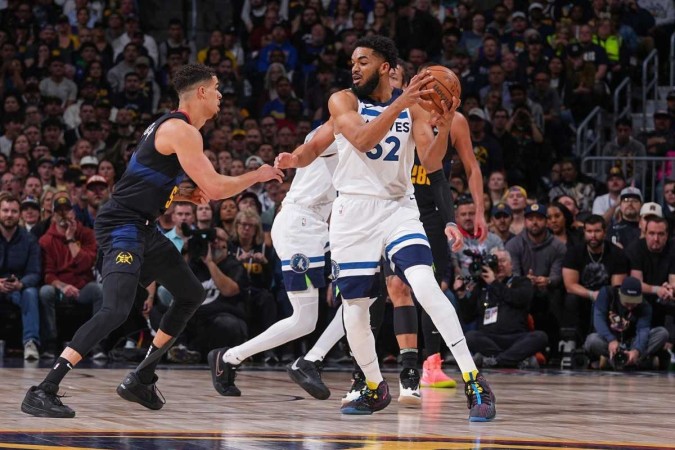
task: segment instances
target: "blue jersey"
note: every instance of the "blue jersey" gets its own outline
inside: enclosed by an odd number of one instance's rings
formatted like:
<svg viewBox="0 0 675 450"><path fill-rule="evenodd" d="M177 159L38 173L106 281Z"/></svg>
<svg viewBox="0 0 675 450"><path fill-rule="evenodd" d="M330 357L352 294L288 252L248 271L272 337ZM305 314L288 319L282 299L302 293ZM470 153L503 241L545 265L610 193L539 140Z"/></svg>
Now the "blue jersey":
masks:
<svg viewBox="0 0 675 450"><path fill-rule="evenodd" d="M112 197L117 203L139 214L144 218L153 221L169 207L174 196L178 190L178 185L183 179L185 175L176 154L164 155L158 152L155 146L155 135L157 130L162 123L170 119L179 119L190 123L187 115L179 111L175 111L162 116L154 122L145 130L137 147L130 159L128 166L121 179L116 183Z"/></svg>

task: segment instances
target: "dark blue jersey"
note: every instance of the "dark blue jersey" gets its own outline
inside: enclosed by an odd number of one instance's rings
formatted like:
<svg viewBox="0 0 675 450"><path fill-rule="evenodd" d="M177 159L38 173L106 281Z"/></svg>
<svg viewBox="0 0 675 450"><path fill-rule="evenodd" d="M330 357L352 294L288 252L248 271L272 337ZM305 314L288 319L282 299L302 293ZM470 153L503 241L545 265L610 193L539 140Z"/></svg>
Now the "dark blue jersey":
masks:
<svg viewBox="0 0 675 450"><path fill-rule="evenodd" d="M162 116L154 122L145 130L137 147L131 157L127 168L119 182L115 185L112 197L117 203L140 214L143 218L153 221L167 209L178 190L178 186L185 176L176 154L164 155L158 152L155 146L155 135L157 130L162 123L170 119L179 119L190 123L189 118L184 112L175 111Z"/></svg>
<svg viewBox="0 0 675 450"><path fill-rule="evenodd" d="M434 199L428 174L422 165L416 150L415 155L415 159L411 175L411 180L414 188L415 198L421 215L427 214L436 210ZM450 147L444 158L443 165L443 169L447 178L449 172L451 157L454 151L454 147Z"/></svg>

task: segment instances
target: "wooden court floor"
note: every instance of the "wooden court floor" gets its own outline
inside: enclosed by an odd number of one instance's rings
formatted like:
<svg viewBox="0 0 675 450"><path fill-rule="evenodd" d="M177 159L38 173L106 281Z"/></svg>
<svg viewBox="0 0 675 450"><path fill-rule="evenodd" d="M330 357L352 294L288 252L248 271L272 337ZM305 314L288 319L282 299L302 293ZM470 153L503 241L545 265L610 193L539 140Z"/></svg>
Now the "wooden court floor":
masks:
<svg viewBox="0 0 675 450"><path fill-rule="evenodd" d="M327 401L315 400L290 381L283 370L244 370L239 373L237 383L244 394L239 398L222 398L212 388L210 374L206 368L159 370L159 386L168 402L161 411L150 411L116 397L115 388L128 370L122 369L75 369L61 386L68 397L63 401L77 411L76 419L39 419L20 413L20 404L26 389L44 376L46 368L0 368L0 449L285 449L311 450L328 449L551 449L675 449L675 375L647 373L622 374L590 372L485 371L497 395L498 416L492 423L469 423L465 395L461 389L423 389L423 406L417 409L402 408L395 400L398 393L397 373L386 373L395 399L388 409L370 416L342 416L339 412L339 399L350 384L348 372L324 371L324 378L333 393Z"/></svg>

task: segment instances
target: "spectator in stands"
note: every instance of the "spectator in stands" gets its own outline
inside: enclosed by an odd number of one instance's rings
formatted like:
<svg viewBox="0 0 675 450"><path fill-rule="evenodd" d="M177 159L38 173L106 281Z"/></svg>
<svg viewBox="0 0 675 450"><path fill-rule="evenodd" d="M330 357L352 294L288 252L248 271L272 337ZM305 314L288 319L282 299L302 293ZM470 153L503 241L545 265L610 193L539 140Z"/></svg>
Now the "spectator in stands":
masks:
<svg viewBox="0 0 675 450"><path fill-rule="evenodd" d="M511 232L517 235L523 230L525 224L524 217L524 212L527 206L527 193L525 189L520 186L511 186L508 191L505 198L506 203L511 210L513 216L513 220L510 227Z"/></svg>
<svg viewBox="0 0 675 450"><path fill-rule="evenodd" d="M201 205L197 205L195 214L196 218L196 227L199 229L208 229L213 227L213 210L210 204L205 204Z"/></svg>
<svg viewBox="0 0 675 450"><path fill-rule="evenodd" d="M5 156L10 157L11 150L13 141L18 137L22 130L23 120L17 113L13 114L8 114L3 117L3 129L4 133L0 137L0 150Z"/></svg>
<svg viewBox="0 0 675 450"><path fill-rule="evenodd" d="M134 35L140 32L141 36L140 43L149 57L152 61L153 65L157 65L159 60L158 55L158 51L156 42L154 38L141 32L140 31L138 18L133 14L126 17L125 22L125 32L116 39L112 41L112 45L114 52L114 58L117 59L118 55L127 50L126 47L132 40Z"/></svg>
<svg viewBox="0 0 675 450"><path fill-rule="evenodd" d="M21 203L20 209L21 219L21 224L26 230L30 232L33 227L39 223L40 219L40 210L39 197L35 197L27 196Z"/></svg>
<svg viewBox="0 0 675 450"><path fill-rule="evenodd" d="M124 77L124 86L121 92L114 95L112 103L114 107L131 109L138 114L151 114L152 110L152 100L141 88L141 80L139 74L135 72L129 72Z"/></svg>
<svg viewBox="0 0 675 450"><path fill-rule="evenodd" d="M18 197L6 193L0 200L0 268L0 301L10 301L21 309L23 332L24 360L35 360L39 358L38 346L40 345L40 319L37 288L41 277L41 261L40 248L35 237L19 225L20 217L20 206Z"/></svg>
<svg viewBox="0 0 675 450"><path fill-rule="evenodd" d="M228 198L219 202L216 207L217 215L215 222L216 226L224 229L229 236L233 236L235 231L234 221L239 210L235 198Z"/></svg>
<svg viewBox="0 0 675 450"><path fill-rule="evenodd" d="M510 231L510 226L512 222L513 218L510 207L506 203L499 202L492 207L491 214L491 231L501 239L504 245L516 235Z"/></svg>
<svg viewBox="0 0 675 450"><path fill-rule="evenodd" d="M487 191L493 204L496 204L503 201L508 192L507 187L505 172L501 170L497 170L490 173L488 179L487 187Z"/></svg>
<svg viewBox="0 0 675 450"><path fill-rule="evenodd" d="M646 175L647 169L646 161L634 161L633 158L647 156L645 148L643 144L632 137L632 123L630 119L626 118L616 120L615 124L616 138L605 145L602 151L602 156L607 157L614 157L618 158L614 162L608 161L603 165L603 171L608 170L608 166L613 166L620 167L625 173L629 183L631 181L638 184L642 182L642 177Z"/></svg>
<svg viewBox="0 0 675 450"><path fill-rule="evenodd" d="M481 283L485 283L485 289L474 289L475 295L460 302L460 312L463 317L470 317L478 323L478 329L466 332L467 347L475 354L474 359L479 367L505 367L538 368L539 364L534 356L538 351L543 351L547 343L547 335L542 331L528 331L528 313L534 292L532 281L528 277L513 275L511 256L506 250L495 249L491 253L497 257L498 263L496 270L487 265L483 266L481 274Z"/></svg>
<svg viewBox="0 0 675 450"><path fill-rule="evenodd" d="M112 89L112 93L120 92L124 86L124 77L129 73L135 71L135 64L138 57L140 56L138 46L132 43L128 43L124 48L123 59L119 62L107 72L107 81Z"/></svg>
<svg viewBox="0 0 675 450"><path fill-rule="evenodd" d="M58 58L53 58L49 63L49 77L42 80L39 85L42 96L52 96L60 99L64 108L75 102L77 98L77 85L71 80L65 77L65 68L64 61Z"/></svg>
<svg viewBox="0 0 675 450"><path fill-rule="evenodd" d="M628 246L625 251L630 261L631 269L631 275L642 282L642 290L648 303L653 307L653 325L660 326L666 324L673 338L673 318L675 314L675 247L668 237L668 224L665 219L651 214L646 221L646 233L644 239L637 239Z"/></svg>
<svg viewBox="0 0 675 450"><path fill-rule="evenodd" d="M185 37L183 25L180 19L173 18L169 20L167 39L159 44L158 49L159 59L154 59L158 66L163 66L166 62L168 50L170 48L176 49L177 48L187 52L189 55L187 63L192 63L196 62L197 52L195 43Z"/></svg>
<svg viewBox="0 0 675 450"><path fill-rule="evenodd" d="M476 207L470 194L462 194L455 203L457 225L460 231L464 236L464 240L463 245L460 251L452 253L453 266L455 270L455 277L465 277L470 275L469 267L474 258L472 255L479 255L483 254L488 255L495 248L503 248L502 240L498 236L489 231L488 238L481 242L474 234L474 228L476 217Z"/></svg>
<svg viewBox="0 0 675 450"><path fill-rule="evenodd" d="M530 279L535 290L534 295L530 308L530 312L534 319L536 329L544 331L548 334L550 347L555 351L558 340L563 299L562 290L562 265L566 250L565 245L553 237L546 227L546 206L537 203L528 206L525 210L525 229L508 242L505 247L512 257L514 276L525 276Z"/></svg>
<svg viewBox="0 0 675 450"><path fill-rule="evenodd" d="M567 295L565 299L565 312L563 326L575 330L576 338L579 343L589 333L591 324L591 305L596 301L600 291L603 287L610 286L614 287L619 286L630 271L629 262L623 251L605 240L606 232L606 224L603 218L597 215L591 215L584 222L584 237L585 243L568 248L563 264L562 274Z"/></svg>
<svg viewBox="0 0 675 450"><path fill-rule="evenodd" d="M661 205L654 202L648 202L644 203L640 209L640 217L639 221L640 237L641 239L645 237L646 233L646 224L648 219L652 216L663 218L663 211Z"/></svg>
<svg viewBox="0 0 675 450"><path fill-rule="evenodd" d="M503 159L502 150L499 144L494 137L486 132L486 127L487 117L484 111L478 108L474 108L469 111L468 118L471 137L474 153L480 165L482 173L490 173L495 170L503 169Z"/></svg>
<svg viewBox="0 0 675 450"><path fill-rule="evenodd" d="M31 196L38 199L42 192L42 183L39 177L35 174L31 174L26 176L23 189L23 197Z"/></svg>
<svg viewBox="0 0 675 450"><path fill-rule="evenodd" d="M564 244L567 248L572 247L579 243L583 240L573 227L574 220L574 216L566 206L558 201L554 201L549 204L547 208L547 226L548 228L556 239Z"/></svg>
<svg viewBox="0 0 675 450"><path fill-rule="evenodd" d="M619 167L614 166L609 169L606 180L606 184L608 193L594 198L592 213L602 216L607 224L613 223L612 222L618 207L620 206L620 194L626 185L626 181L622 169Z"/></svg>
<svg viewBox="0 0 675 450"><path fill-rule="evenodd" d="M110 193L108 181L100 175L92 175L87 181L85 186L86 192L85 191L87 207L86 212L88 216L88 221L93 225L95 222L98 210L104 203L108 201Z"/></svg>
<svg viewBox="0 0 675 450"><path fill-rule="evenodd" d="M620 287L606 287L601 290L593 309L593 324L596 331L588 336L584 346L586 351L594 358L606 358L600 361L599 367L602 369L608 357L611 366L618 370L623 370L623 364L617 362L615 357L618 352L623 352L626 357L625 366L645 366L649 368L650 357L657 354L668 340L668 331L661 326L652 327L653 310L649 303L643 299L641 281L631 276L626 278Z"/></svg>
<svg viewBox="0 0 675 450"><path fill-rule="evenodd" d="M566 195L574 199L580 210L585 211L591 211L593 199L595 198L595 189L592 183L583 181L580 176L577 164L572 159L564 159L561 164L561 183L549 191L549 198L552 200L562 195Z"/></svg>
<svg viewBox="0 0 675 450"><path fill-rule="evenodd" d="M176 202L172 204L172 212L171 214L173 226L170 231L166 232L165 235L176 247L179 252L182 252L187 237L183 232L183 224L190 228L194 228L195 218L195 205L184 202Z"/></svg>
<svg viewBox="0 0 675 450"><path fill-rule="evenodd" d="M648 156L652 156L659 157L664 156L675 147L675 132L673 132L671 125L671 118L668 110L658 110L653 113L654 129L651 131L646 131L641 134L639 138L644 144Z"/></svg>
<svg viewBox="0 0 675 450"><path fill-rule="evenodd" d="M622 190L620 196L620 220L614 223L610 229L609 234L609 238L613 244L625 249L630 244L637 240L640 236L639 221L639 214L643 200L642 194L639 189L632 187L627 187Z"/></svg>
<svg viewBox="0 0 675 450"><path fill-rule="evenodd" d="M18 198L22 198L22 191L23 187L21 178L15 175L8 171L3 174L0 179L1 186L1 190L10 193Z"/></svg>
<svg viewBox="0 0 675 450"><path fill-rule="evenodd" d="M58 192L53 198L53 219L45 235L40 238L39 243L42 250L45 285L41 287L39 293L41 309L43 343L47 359L58 352L57 344L56 303L63 301L92 305L92 312L96 313L102 305L102 289L100 284L95 281L93 272L97 251L97 246L93 231L77 221L69 195L65 192Z"/></svg>

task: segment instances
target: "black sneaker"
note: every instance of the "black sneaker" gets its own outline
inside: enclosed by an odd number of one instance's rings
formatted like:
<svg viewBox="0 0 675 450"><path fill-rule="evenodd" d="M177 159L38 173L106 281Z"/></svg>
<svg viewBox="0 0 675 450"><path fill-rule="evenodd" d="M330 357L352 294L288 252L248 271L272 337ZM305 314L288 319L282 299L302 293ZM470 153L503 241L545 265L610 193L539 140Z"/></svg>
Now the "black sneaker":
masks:
<svg viewBox="0 0 675 450"><path fill-rule="evenodd" d="M413 368L403 369L400 374L399 381L399 393L398 402L404 405L415 407L421 405L422 402L420 390L420 375L418 370Z"/></svg>
<svg viewBox="0 0 675 450"><path fill-rule="evenodd" d="M167 359L169 362L181 364L198 364L201 360L201 356L200 352L192 350L183 345L177 345L168 350Z"/></svg>
<svg viewBox="0 0 675 450"><path fill-rule="evenodd" d="M207 359L211 370L213 386L220 395L225 396L241 396L241 391L235 386L234 382L236 375L237 366L223 362L222 357L228 349L226 346L225 348L215 349L209 352Z"/></svg>
<svg viewBox="0 0 675 450"><path fill-rule="evenodd" d="M147 408L153 410L158 410L162 408L166 402L163 396L156 386L156 383L158 379L157 375L153 375L153 379L151 383L147 384L142 383L136 372L130 372L120 384L117 388L117 394L124 399L129 401L138 403Z"/></svg>
<svg viewBox="0 0 675 450"><path fill-rule="evenodd" d="M362 390L366 387L366 383L365 376L360 370L355 370L352 374L352 378L353 382L351 387L347 394L341 399L341 404L344 405L359 398Z"/></svg>
<svg viewBox="0 0 675 450"><path fill-rule="evenodd" d="M62 403L60 399L64 396L57 396L58 386L54 392L51 392L38 386L32 386L26 394L21 406L22 412L38 417L57 418L71 418L75 417L75 411Z"/></svg>
<svg viewBox="0 0 675 450"><path fill-rule="evenodd" d="M345 404L341 408L341 413L348 415L368 415L381 410L388 406L391 401L391 397L387 383L383 380L378 386L376 390L372 390L366 386L357 399Z"/></svg>
<svg viewBox="0 0 675 450"><path fill-rule="evenodd" d="M324 400L330 398L330 390L323 382L321 378L321 368L320 363L308 361L301 357L292 362L294 363L287 366L287 372L292 380L301 387L308 393L315 398L320 400Z"/></svg>
<svg viewBox="0 0 675 450"><path fill-rule="evenodd" d="M467 406L470 410L469 420L472 422L484 422L491 421L496 415L496 399L489 385L483 375L479 373L475 380L471 380L465 383L465 393L467 397Z"/></svg>

